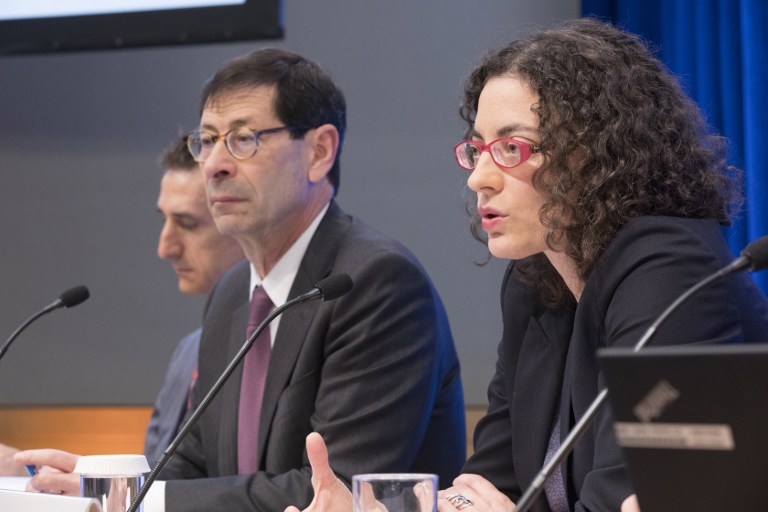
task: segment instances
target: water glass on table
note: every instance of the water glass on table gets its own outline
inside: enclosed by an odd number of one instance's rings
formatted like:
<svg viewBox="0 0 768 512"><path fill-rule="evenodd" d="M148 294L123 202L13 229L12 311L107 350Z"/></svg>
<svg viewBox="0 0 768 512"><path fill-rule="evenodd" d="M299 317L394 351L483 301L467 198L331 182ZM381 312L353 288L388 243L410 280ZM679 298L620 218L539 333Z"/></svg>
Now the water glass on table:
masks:
<svg viewBox="0 0 768 512"><path fill-rule="evenodd" d="M395 473L381 473L379 474L366 474L354 475L352 484L353 496L353 512L436 512L438 477L433 474Z"/></svg>
<svg viewBox="0 0 768 512"><path fill-rule="evenodd" d="M150 471L146 458L142 455L96 455L80 457L73 472L81 474L81 496L96 498L102 505L104 512L125 512L140 489L144 479L144 474ZM141 511L142 507L137 510Z"/></svg>

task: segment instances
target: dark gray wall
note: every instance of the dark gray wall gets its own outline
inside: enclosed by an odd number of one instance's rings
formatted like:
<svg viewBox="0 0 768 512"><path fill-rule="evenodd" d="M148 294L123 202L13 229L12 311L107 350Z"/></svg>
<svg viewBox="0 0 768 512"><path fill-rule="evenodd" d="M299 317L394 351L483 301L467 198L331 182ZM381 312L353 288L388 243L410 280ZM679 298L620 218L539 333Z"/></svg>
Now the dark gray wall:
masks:
<svg viewBox="0 0 768 512"><path fill-rule="evenodd" d="M328 69L347 95L350 130L344 151L339 201L345 209L406 243L423 262L446 303L462 362L467 402L483 403L500 333L498 294L504 263L497 261L479 269L472 262L484 259L486 250L470 238L465 211L465 176L453 161L451 150L464 128L457 115L461 81L485 50L501 45L513 37L579 15L579 0L486 0L479 2L452 0L391 0L387 1L287 0L285 4L286 39L280 41L0 58L0 238L0 339L4 339L26 318L71 285L87 284L93 297L77 309L56 311L24 332L0 363L0 404L150 404L160 384L168 358L179 338L198 324L204 300L179 295L171 268L154 255L160 222L155 203L160 174L156 157L173 137L196 126L199 91L203 82L226 60L261 46L280 46L302 53Z"/></svg>

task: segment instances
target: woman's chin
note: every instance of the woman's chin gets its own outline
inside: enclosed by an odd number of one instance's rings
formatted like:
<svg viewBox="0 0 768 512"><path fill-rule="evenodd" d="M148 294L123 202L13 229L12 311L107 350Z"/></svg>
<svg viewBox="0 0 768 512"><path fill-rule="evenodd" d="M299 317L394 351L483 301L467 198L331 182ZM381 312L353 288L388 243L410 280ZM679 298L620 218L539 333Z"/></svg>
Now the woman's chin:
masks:
<svg viewBox="0 0 768 512"><path fill-rule="evenodd" d="M511 244L501 239L496 240L490 239L488 243L489 252L495 257L501 259L520 260L542 251L535 251Z"/></svg>

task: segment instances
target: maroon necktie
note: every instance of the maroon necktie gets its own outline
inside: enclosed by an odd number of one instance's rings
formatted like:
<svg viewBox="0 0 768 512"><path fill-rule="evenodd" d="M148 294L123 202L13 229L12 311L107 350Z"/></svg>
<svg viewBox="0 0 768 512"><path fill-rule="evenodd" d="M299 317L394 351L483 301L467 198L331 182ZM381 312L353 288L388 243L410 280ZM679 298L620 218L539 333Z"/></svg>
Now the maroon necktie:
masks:
<svg viewBox="0 0 768 512"><path fill-rule="evenodd" d="M271 350L270 333L267 327L255 341L245 356L241 384L238 418L238 474L245 474L253 473L257 471L258 451L259 425L264 390ZM248 322L247 334L249 338L257 327L266 317L273 305L269 297L260 285L253 289Z"/></svg>

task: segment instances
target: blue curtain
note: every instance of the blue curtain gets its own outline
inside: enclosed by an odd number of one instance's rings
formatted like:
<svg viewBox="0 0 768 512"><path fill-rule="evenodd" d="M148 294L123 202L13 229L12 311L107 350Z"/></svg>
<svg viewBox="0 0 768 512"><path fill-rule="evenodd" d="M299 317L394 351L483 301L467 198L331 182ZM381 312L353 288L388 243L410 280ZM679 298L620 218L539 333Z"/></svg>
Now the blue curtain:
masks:
<svg viewBox="0 0 768 512"><path fill-rule="evenodd" d="M730 247L736 254L751 241L768 233L768 2L764 0L582 0L582 15L597 17L643 37L657 50L657 55L679 78L685 90L699 104L712 128L729 139L729 162L744 171L745 206L733 225L725 231ZM768 293L768 271L752 275L764 293Z"/></svg>

